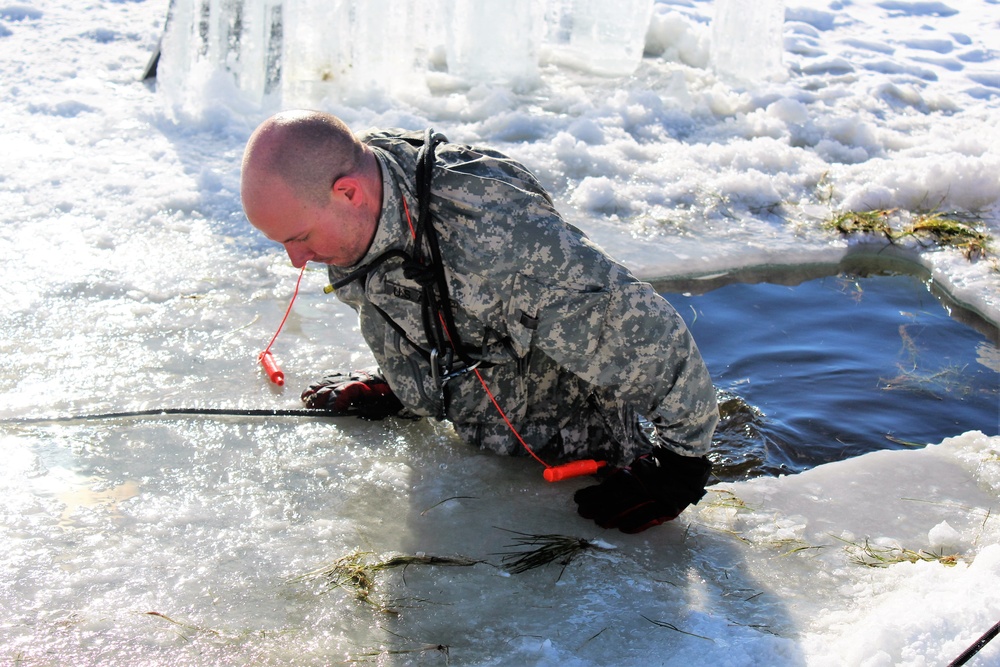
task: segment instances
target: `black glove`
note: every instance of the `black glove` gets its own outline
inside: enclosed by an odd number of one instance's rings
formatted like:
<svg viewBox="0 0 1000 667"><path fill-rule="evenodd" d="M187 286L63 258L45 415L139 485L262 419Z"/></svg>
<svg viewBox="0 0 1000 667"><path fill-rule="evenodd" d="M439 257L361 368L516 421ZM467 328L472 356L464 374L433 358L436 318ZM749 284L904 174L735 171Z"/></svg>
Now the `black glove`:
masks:
<svg viewBox="0 0 1000 667"><path fill-rule="evenodd" d="M600 484L578 490L574 496L580 516L593 520L604 529L618 527L624 533L636 533L675 518L690 504L695 504L704 496L712 465L706 457L685 457L658 446L652 453L640 456L627 467L617 469Z"/></svg>
<svg viewBox="0 0 1000 667"><path fill-rule="evenodd" d="M325 410L336 415L348 415L355 414L363 419L380 420L386 417L397 415L404 407L383 377L376 372L354 371L348 374L338 372L329 374L311 384L301 395L301 399L307 408Z"/></svg>

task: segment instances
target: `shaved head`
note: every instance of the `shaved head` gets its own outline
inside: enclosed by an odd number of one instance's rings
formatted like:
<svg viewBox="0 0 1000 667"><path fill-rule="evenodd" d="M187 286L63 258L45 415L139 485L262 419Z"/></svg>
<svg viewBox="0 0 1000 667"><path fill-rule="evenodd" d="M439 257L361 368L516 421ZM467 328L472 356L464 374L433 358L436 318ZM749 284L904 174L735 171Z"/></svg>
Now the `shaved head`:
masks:
<svg viewBox="0 0 1000 667"><path fill-rule="evenodd" d="M339 118L329 114L315 111L290 111L276 114L260 125L250 138L243 159L243 192L267 178L280 177L300 199L320 205L327 201L331 185L342 176L352 174L361 166L366 148Z"/></svg>
<svg viewBox="0 0 1000 667"><path fill-rule="evenodd" d="M291 111L280 113L264 121L250 137L244 154L241 178L241 198L248 220L270 239L283 245L294 266L299 267L310 261L343 267L352 266L362 258L370 245L378 226L383 194L381 171L375 153L357 139L343 122L330 114L313 111Z"/></svg>

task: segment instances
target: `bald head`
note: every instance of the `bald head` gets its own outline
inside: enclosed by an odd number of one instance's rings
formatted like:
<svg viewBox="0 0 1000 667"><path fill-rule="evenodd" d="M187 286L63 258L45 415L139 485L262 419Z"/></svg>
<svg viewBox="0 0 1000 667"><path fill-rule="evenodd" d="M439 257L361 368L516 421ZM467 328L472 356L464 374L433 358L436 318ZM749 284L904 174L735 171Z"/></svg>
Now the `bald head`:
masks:
<svg viewBox="0 0 1000 667"><path fill-rule="evenodd" d="M247 144L242 165L241 196L244 210L250 222L272 240L282 244L296 267L315 261L343 267L351 266L362 258L374 237L380 215L383 191L380 167L374 153L358 140L342 121L332 115L313 111L292 111L278 114L266 120L255 130Z"/></svg>
<svg viewBox="0 0 1000 667"><path fill-rule="evenodd" d="M245 150L242 168L242 192L245 198L248 189L264 183L267 179L278 177L301 199L320 205L326 202L331 185L340 177L357 172L363 165L366 149L343 122L333 115L315 111L287 111L275 115L263 122L252 135Z"/></svg>

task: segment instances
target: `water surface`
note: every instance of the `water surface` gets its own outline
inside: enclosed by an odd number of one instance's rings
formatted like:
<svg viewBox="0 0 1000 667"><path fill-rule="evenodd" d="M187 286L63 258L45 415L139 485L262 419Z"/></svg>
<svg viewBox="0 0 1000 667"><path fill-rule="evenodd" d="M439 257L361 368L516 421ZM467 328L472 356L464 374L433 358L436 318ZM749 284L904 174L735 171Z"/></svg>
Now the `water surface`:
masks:
<svg viewBox="0 0 1000 667"><path fill-rule="evenodd" d="M974 429L996 435L1000 418L1000 355L997 350L997 330L934 293L930 282L913 275L887 270L857 268L793 284L737 282L714 288L712 281L688 281L659 286L690 327L719 390L723 420L717 433L718 473L724 478L795 472L879 449L919 446ZM784 282L797 282L807 270L800 269L797 275L784 274ZM769 280L783 281L781 273L769 275Z"/></svg>

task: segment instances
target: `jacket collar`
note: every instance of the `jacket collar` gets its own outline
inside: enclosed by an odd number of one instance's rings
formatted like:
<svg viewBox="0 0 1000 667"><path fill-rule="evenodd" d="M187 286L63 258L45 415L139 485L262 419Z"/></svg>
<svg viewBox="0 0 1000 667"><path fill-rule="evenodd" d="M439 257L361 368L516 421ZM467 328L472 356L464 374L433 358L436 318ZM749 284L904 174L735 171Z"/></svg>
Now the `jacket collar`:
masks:
<svg viewBox="0 0 1000 667"><path fill-rule="evenodd" d="M410 194L411 190L406 186L407 193L403 192L400 185L409 186L405 172L390 154L375 146L370 146L378 161L383 185L382 205L375 234L369 247L362 259L351 267L330 267L331 278L339 278L358 270L375 260L388 251L397 250L411 251L413 242L410 226L403 204L404 196L410 213L409 220L416 224L416 199Z"/></svg>

